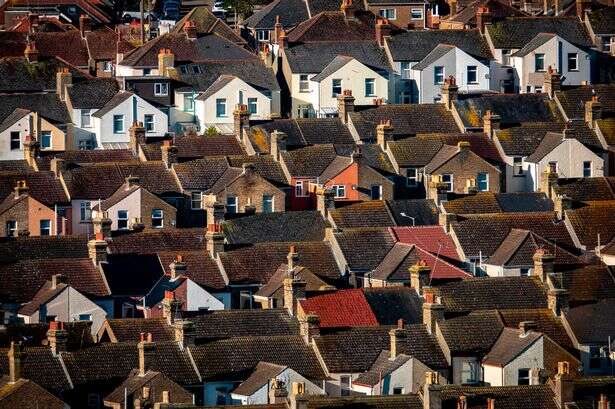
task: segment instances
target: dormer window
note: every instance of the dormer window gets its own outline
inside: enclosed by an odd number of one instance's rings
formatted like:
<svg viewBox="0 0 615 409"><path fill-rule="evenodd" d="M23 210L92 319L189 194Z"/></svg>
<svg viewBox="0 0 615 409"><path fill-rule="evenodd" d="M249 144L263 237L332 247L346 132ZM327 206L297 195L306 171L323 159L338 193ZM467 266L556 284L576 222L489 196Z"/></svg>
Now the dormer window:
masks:
<svg viewBox="0 0 615 409"><path fill-rule="evenodd" d="M545 70L545 54L541 53L537 53L536 55L535 53L535 72L544 72Z"/></svg>
<svg viewBox="0 0 615 409"><path fill-rule="evenodd" d="M155 83L154 86L154 95L157 96L168 96L168 91L169 93L168 87L168 83Z"/></svg>

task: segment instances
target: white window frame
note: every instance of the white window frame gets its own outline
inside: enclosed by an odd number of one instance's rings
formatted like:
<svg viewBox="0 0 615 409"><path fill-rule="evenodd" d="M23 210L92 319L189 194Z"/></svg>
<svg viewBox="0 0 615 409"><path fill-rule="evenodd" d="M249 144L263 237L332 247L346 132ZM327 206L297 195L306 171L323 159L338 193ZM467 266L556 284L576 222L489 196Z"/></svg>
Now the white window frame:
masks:
<svg viewBox="0 0 615 409"><path fill-rule="evenodd" d="M40 143L41 149L52 149L53 145L53 136L51 131L47 130L42 130L41 133ZM45 138L47 137L49 138L49 142L48 146L44 146L43 142L44 138L43 140L44 136Z"/></svg>
<svg viewBox="0 0 615 409"><path fill-rule="evenodd" d="M476 177L476 186L479 191L485 191L483 192L489 191L489 174L486 172L479 172ZM484 189L480 189L479 180L480 175L485 175L486 181L486 188Z"/></svg>
<svg viewBox="0 0 615 409"><path fill-rule="evenodd" d="M91 221L91 203L88 201L82 201L80 204L80 221L83 222L87 222Z"/></svg>
<svg viewBox="0 0 615 409"><path fill-rule="evenodd" d="M128 230L129 228L129 211L127 210L123 210L123 209L117 211L117 222L118 230ZM120 217L120 213L123 213L121 212L125 213L125 217ZM124 225L125 222L125 227Z"/></svg>
<svg viewBox="0 0 615 409"><path fill-rule="evenodd" d="M582 170L582 174L584 178L589 178L593 177L593 165L592 161L583 161L582 167L583 166ZM586 176L585 172L587 168L588 171L589 171L589 175ZM587 167L586 166L586 165L590 165Z"/></svg>
<svg viewBox="0 0 615 409"><path fill-rule="evenodd" d="M299 92L301 93L305 93L309 92L309 78L308 74L299 74Z"/></svg>
<svg viewBox="0 0 615 409"><path fill-rule="evenodd" d="M423 20L424 18L424 12L422 8L412 8L410 13L411 19L412 20ZM420 14L420 17L415 17L414 14L415 12L419 12L417 13Z"/></svg>
<svg viewBox="0 0 615 409"><path fill-rule="evenodd" d="M525 176L524 175L524 170L523 166L524 162L523 157L521 157L515 156L517 157L513 157L513 163L512 168L513 177Z"/></svg>
<svg viewBox="0 0 615 409"><path fill-rule="evenodd" d="M535 54L534 55L534 71L537 72L545 72L545 54L543 53L537 53ZM539 56L543 57L542 58L542 68L538 70L538 66Z"/></svg>
<svg viewBox="0 0 615 409"><path fill-rule="evenodd" d="M51 236L52 234L52 221L49 219L41 219L39 222L40 236ZM45 221L47 225L48 223L48 226L44 227L42 226ZM47 232L47 234L43 234L43 230Z"/></svg>
<svg viewBox="0 0 615 409"><path fill-rule="evenodd" d="M473 361L462 361L462 365L460 373L461 377L460 381L463 385L464 383L469 384L476 383L478 380L478 376L477 371L478 363ZM471 375L464 380L464 374L469 374Z"/></svg>
<svg viewBox="0 0 615 409"><path fill-rule="evenodd" d="M346 186L344 185L333 185L332 188L334 189L335 193L335 198L346 198Z"/></svg>
<svg viewBox="0 0 615 409"><path fill-rule="evenodd" d="M335 78L337 79L332 79L332 83L331 84L332 88L331 89L332 93L331 93L334 98L342 94L343 88L343 83L342 79L341 79ZM336 93L335 91L338 86L334 85L339 82L339 93Z"/></svg>
<svg viewBox="0 0 615 409"><path fill-rule="evenodd" d="M183 111L188 112L193 112L195 109L195 105L194 94L192 93L184 93L183 96Z"/></svg>
<svg viewBox="0 0 615 409"><path fill-rule="evenodd" d="M217 98L215 101L216 106L215 107L216 118L224 118L228 116L227 109L227 102L226 98ZM218 111L218 106L223 106L224 108L223 112L220 115Z"/></svg>
<svg viewBox="0 0 615 409"><path fill-rule="evenodd" d="M153 114L144 114L144 119L143 123L144 127L146 130L146 132L155 132L155 115ZM149 117L151 117L151 122L147 121L148 116ZM148 127L148 124L151 124L151 128Z"/></svg>
<svg viewBox="0 0 615 409"><path fill-rule="evenodd" d="M155 83L154 86L154 95L157 96L168 96L169 92L168 85L170 84L166 83Z"/></svg>
<svg viewBox="0 0 615 409"><path fill-rule="evenodd" d="M268 30L256 30L257 36L257 40L260 42L269 42L270 40L270 31Z"/></svg>
<svg viewBox="0 0 615 409"><path fill-rule="evenodd" d="M270 194L264 194L262 198L262 212L265 213L271 213L275 211L275 199L274 195ZM265 208L266 198L270 198L270 204L271 202L270 211L265 211Z"/></svg>
<svg viewBox="0 0 615 409"><path fill-rule="evenodd" d="M125 133L125 115L122 114L112 115L112 121L113 133L116 134L120 134ZM115 124L116 122L116 118L122 119L121 120L122 126L121 128L116 130Z"/></svg>
<svg viewBox="0 0 615 409"><path fill-rule="evenodd" d="M384 186L375 184L370 187L370 196L371 200L382 200L383 198L383 187ZM374 198L373 192L374 194L374 188L378 188L378 198Z"/></svg>
<svg viewBox="0 0 615 409"><path fill-rule="evenodd" d="M80 117L81 127L84 128L91 128L92 126L91 115L93 110L89 109L81 109ZM84 121L84 118L87 118L87 121Z"/></svg>
<svg viewBox="0 0 615 409"><path fill-rule="evenodd" d="M402 79L411 79L411 63L406 61L400 63L400 74Z"/></svg>
<svg viewBox="0 0 615 409"><path fill-rule="evenodd" d="M200 192L191 192L191 196L190 201L192 211L193 210L201 210L202 208L202 192L198 191ZM198 203L198 207L194 205Z"/></svg>
<svg viewBox="0 0 615 409"><path fill-rule="evenodd" d="M21 138L21 132L17 131L11 131L10 134L10 150L18 150L22 149ZM17 141L17 148L13 148L13 142ZM14 137L16 134L17 138L15 139Z"/></svg>
<svg viewBox="0 0 615 409"><path fill-rule="evenodd" d="M567 68L569 72L578 72L579 70L579 58L578 53L567 53ZM574 61L574 68L570 67L570 60Z"/></svg>
<svg viewBox="0 0 615 409"><path fill-rule="evenodd" d="M7 220L5 224L5 236L8 237L17 237L17 231L18 233L17 226L18 224L16 220Z"/></svg>
<svg viewBox="0 0 615 409"><path fill-rule="evenodd" d="M159 209L155 208L157 209L152 209L151 214L151 220L152 228L160 229L164 227L164 211L163 209ZM159 221L159 225L155 225L155 221ZM157 216L156 212L160 212L159 216L158 214Z"/></svg>
<svg viewBox="0 0 615 409"><path fill-rule="evenodd" d="M454 190L454 175L449 173L447 174L442 174L441 177L442 183L444 183L448 185L449 187L447 190L447 192L453 192ZM448 177L450 179L448 182L444 180L446 178L444 177Z"/></svg>
<svg viewBox="0 0 615 409"><path fill-rule="evenodd" d="M305 180L299 180L295 182L295 197L305 197L309 196L309 195L305 188Z"/></svg>
<svg viewBox="0 0 615 409"><path fill-rule="evenodd" d="M226 212L230 214L235 214L239 213L239 200L237 196L227 196L226 199ZM231 212L230 209L234 209Z"/></svg>
<svg viewBox="0 0 615 409"><path fill-rule="evenodd" d="M376 96L376 92L375 88L376 88L375 78L365 78L364 82L365 92L365 96L367 97L371 97ZM368 84L371 84L371 89L372 87L371 93L368 93Z"/></svg>
<svg viewBox="0 0 615 409"><path fill-rule="evenodd" d="M258 98L254 97L249 97L248 96L247 101L248 113L249 111L251 115L258 115ZM252 113L251 106L255 107Z"/></svg>
<svg viewBox="0 0 615 409"><path fill-rule="evenodd" d="M434 66L434 85L440 85L444 84L444 81L446 77L445 67L443 66ZM440 77L438 74L438 69L441 69L441 79L438 78Z"/></svg>
<svg viewBox="0 0 615 409"><path fill-rule="evenodd" d="M378 15L383 18L385 18L389 20L396 20L396 11L398 11L394 8L382 8L384 9L379 9Z"/></svg>
<svg viewBox="0 0 615 409"><path fill-rule="evenodd" d="M406 186L409 187L416 187L418 184L418 177L419 171L418 173L418 168L412 167L408 168L406 168ZM414 176L410 176L410 172L414 172Z"/></svg>
<svg viewBox="0 0 615 409"><path fill-rule="evenodd" d="M466 74L466 78L467 84L478 84L478 67L475 65L468 65L466 69L467 69ZM474 80L470 82L470 72L473 71L474 73Z"/></svg>

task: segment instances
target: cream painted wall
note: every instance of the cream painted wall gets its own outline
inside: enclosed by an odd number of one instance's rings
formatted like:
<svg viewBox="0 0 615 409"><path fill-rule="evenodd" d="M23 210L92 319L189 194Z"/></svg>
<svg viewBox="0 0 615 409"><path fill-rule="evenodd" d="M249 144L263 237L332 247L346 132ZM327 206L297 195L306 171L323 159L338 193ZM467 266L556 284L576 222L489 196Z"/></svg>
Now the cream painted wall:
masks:
<svg viewBox="0 0 615 409"><path fill-rule="evenodd" d="M31 134L31 129L30 125L31 121L31 115L27 114L8 128L2 132L0 132L0 160L20 160L24 159L23 143L27 134ZM21 141L19 149L13 150L10 149L10 140L11 132L19 132Z"/></svg>
<svg viewBox="0 0 615 409"><path fill-rule="evenodd" d="M107 209L109 217L112 221L111 230L118 230L118 211L123 210L128 210L128 217L129 221L128 226L129 229L135 218L141 219L141 189L137 189L137 190L114 205Z"/></svg>

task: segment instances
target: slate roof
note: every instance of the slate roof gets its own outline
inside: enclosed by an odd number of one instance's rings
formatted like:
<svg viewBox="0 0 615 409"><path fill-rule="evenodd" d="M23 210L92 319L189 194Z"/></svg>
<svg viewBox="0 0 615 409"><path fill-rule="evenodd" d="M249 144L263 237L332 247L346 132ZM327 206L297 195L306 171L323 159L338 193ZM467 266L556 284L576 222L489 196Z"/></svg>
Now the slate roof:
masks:
<svg viewBox="0 0 615 409"><path fill-rule="evenodd" d="M388 206L395 221L397 226L411 226L434 225L438 224L438 212L434 202L432 200L424 199L416 199L414 200L391 200L387 201ZM412 219L401 215L402 213L415 219Z"/></svg>
<svg viewBox="0 0 615 409"><path fill-rule="evenodd" d="M277 377L280 373L286 369L287 367L266 362L259 362L256 367L253 373L235 389L232 393L237 395L250 396L256 392L262 387L270 382L271 379Z"/></svg>
<svg viewBox="0 0 615 409"><path fill-rule="evenodd" d="M468 4L460 11L456 14L446 19L446 21L450 21L462 23L466 25L476 26L476 12L479 7L484 6L488 7L493 16L494 21L502 18L514 16L525 16L526 13L509 5L497 0L476 0Z"/></svg>
<svg viewBox="0 0 615 409"><path fill-rule="evenodd" d="M330 215L337 228L341 229L361 227L383 227L394 226L395 223L385 201L377 200L372 200L353 204L331 210Z"/></svg>
<svg viewBox="0 0 615 409"><path fill-rule="evenodd" d="M347 229L333 234L348 265L348 269L355 271L371 271L379 264L393 246L396 240L396 238L388 228L357 228L353 229Z"/></svg>
<svg viewBox="0 0 615 409"><path fill-rule="evenodd" d="M361 374L352 382L356 384L370 386L374 386L381 382L384 376L386 376L394 372L411 359L411 357L404 354L400 354L391 359L391 352L385 350L380 354L372 366L368 371Z"/></svg>
<svg viewBox="0 0 615 409"><path fill-rule="evenodd" d="M217 135L213 136L193 135L183 135L175 138L174 144L177 149L178 160L181 162L196 159L233 155L244 155L245 152L242 146L233 135ZM160 140L159 142L149 143L145 145L141 145L141 149L147 157L148 161L157 160L162 160L162 155L161 151L162 143Z"/></svg>
<svg viewBox="0 0 615 409"><path fill-rule="evenodd" d="M493 366L504 367L540 339L542 334L534 331L530 331L526 334L521 333L519 329L511 328L504 328L491 349L483 359L483 364Z"/></svg>
<svg viewBox="0 0 615 409"><path fill-rule="evenodd" d="M234 155L228 157L229 164L233 167L241 169L243 165L249 163L254 165L256 173L275 185L282 188L288 186L288 182L280 164L276 161L275 161L271 155L259 155L255 156L245 155Z"/></svg>
<svg viewBox="0 0 615 409"><path fill-rule="evenodd" d="M325 42L315 42L294 44L283 50L293 74L300 73L320 73L336 56L341 55L351 56L363 64L373 69L387 71L391 69L385 53L383 49L379 47L376 41L354 41L350 42L332 41Z"/></svg>
<svg viewBox="0 0 615 409"><path fill-rule="evenodd" d="M556 288L562 288L568 290L570 307L594 302L598 300L610 298L615 298L615 278L610 268L604 265L598 264L591 264L564 271L558 271L552 277L552 281Z"/></svg>
<svg viewBox="0 0 615 409"><path fill-rule="evenodd" d="M339 118L298 118L296 119L281 119L268 122L251 128L250 137L252 144L259 153L269 153L270 149L269 143L270 133L276 130L286 133L287 137L287 149L303 147L310 145L332 144L339 145L354 145L354 140L347 126L343 124Z"/></svg>
<svg viewBox="0 0 615 409"><path fill-rule="evenodd" d="M11 342L21 342L24 347L34 346L34 347L47 345L47 332L49 329L49 323L26 324L20 323L12 323L4 326L0 333L0 346L5 347L9 347ZM95 342L91 334L92 321L74 321L64 323L65 330L68 332L67 345L67 350L73 350L81 348L86 345L90 345Z"/></svg>
<svg viewBox="0 0 615 409"><path fill-rule="evenodd" d="M97 78L95 79L89 80L76 83L68 88L68 94L73 108L78 109L99 109L106 105L118 92L120 88L118 82L113 78Z"/></svg>
<svg viewBox="0 0 615 409"><path fill-rule="evenodd" d="M550 386L546 385L532 385L492 387L481 387L450 385L441 386L442 405L444 409L455 408L461 395L468 397L467 409L483 409L487 407L487 399L490 398L494 399L499 408L506 409L524 408L531 409L557 409L558 407L554 398L554 393Z"/></svg>
<svg viewBox="0 0 615 409"><path fill-rule="evenodd" d="M261 60L252 58L245 58L228 61L201 61L187 65L187 73L183 74L180 69L173 74L173 78L178 81L176 90L182 92L194 90L198 92L206 91L220 76L227 75L233 76L239 78L259 90L263 90L276 91L280 89L276 78L272 70L265 65ZM200 73L196 74L192 71L196 65L199 67Z"/></svg>
<svg viewBox="0 0 615 409"><path fill-rule="evenodd" d="M526 161L532 163L537 163L541 161L544 157L550 153L560 145L564 142L564 135L559 133L547 132L547 133L542 140L534 152L526 158Z"/></svg>
<svg viewBox="0 0 615 409"><path fill-rule="evenodd" d="M593 304L576 307L563 312L566 322L570 327L574 336L580 344L604 344L606 339L615 332L615 322L612 318L615 308L615 299L605 299Z"/></svg>
<svg viewBox="0 0 615 409"><path fill-rule="evenodd" d="M339 278L340 274L331 249L327 242L321 241L285 242L269 242L265 241L219 254L222 265L230 283L235 284L248 283L265 285L277 271L280 264L286 263L289 250L291 245L295 245L300 258L299 264L307 268L313 273L320 277L334 279ZM258 263L253 262L258 259Z"/></svg>
<svg viewBox="0 0 615 409"><path fill-rule="evenodd" d="M60 283L54 288L52 288L52 282L47 280L43 285L36 293L32 299L18 310L18 314L29 316L33 314L41 308L41 306L45 305L51 301L62 292L70 286Z"/></svg>
<svg viewBox="0 0 615 409"><path fill-rule="evenodd" d="M286 242L293 241L297 242L308 241L321 241L324 237L324 229L329 226L318 211L297 211L295 212L286 212L264 213L238 218L233 220L225 221L222 226L228 243L237 244L245 244L267 242Z"/></svg>
<svg viewBox="0 0 615 409"><path fill-rule="evenodd" d="M98 118L103 118L103 116L125 101L134 96L136 100L135 94L129 91L120 91L111 98L101 107L91 115Z"/></svg>
<svg viewBox="0 0 615 409"><path fill-rule="evenodd" d="M476 214L508 212L540 212L553 211L553 203L544 193L538 192L525 192L503 193L479 192L476 194L462 197L448 201L442 204L447 213L460 214Z"/></svg>
<svg viewBox="0 0 615 409"><path fill-rule="evenodd" d="M499 336L504 326L501 318L496 311L474 311L466 315L447 319L438 323L438 330L442 335L444 341L451 355L462 354L483 354L489 351L492 346ZM467 336L470 332L473 336Z"/></svg>
<svg viewBox="0 0 615 409"><path fill-rule="evenodd" d="M300 23L309 19L308 11L305 2L301 0L276 0L263 7L245 20L244 23L247 27L258 29L264 29L273 30L277 16L279 16L280 21L285 29L293 27Z"/></svg>
<svg viewBox="0 0 615 409"><path fill-rule="evenodd" d="M72 123L65 103L60 100L57 94L53 93L30 93L26 94L10 94L1 96L3 102L0 106L0 124L18 108L25 109L34 112L38 112L40 116L57 124L63 124Z"/></svg>
<svg viewBox="0 0 615 409"><path fill-rule="evenodd" d="M422 404L421 400L417 394L404 394L406 395L378 396L366 396L336 397L329 397L317 395L309 397L308 405L308 409L322 409L345 408L385 409L395 409L399 408L414 409L422 409Z"/></svg>
<svg viewBox="0 0 615 409"><path fill-rule="evenodd" d="M588 202L589 206L582 207L577 209L565 210L565 216L571 225L577 237L582 245L587 246L588 251L598 245L598 234L600 237L600 243L608 243L615 238L615 221L613 215L615 211L615 201L601 201L599 202Z"/></svg>
<svg viewBox="0 0 615 409"><path fill-rule="evenodd" d="M291 176L300 177L311 177L315 178L321 175L322 173L334 159L337 155L335 148L332 144L320 144L318 145L308 146L290 151L282 151L282 157L286 168L289 172Z"/></svg>
<svg viewBox="0 0 615 409"><path fill-rule="evenodd" d="M166 318L133 318L111 319L106 320L105 326L108 326L108 331L113 334L113 342L135 342L139 340L141 333L151 333L154 340L161 341L174 341L174 329L167 324Z"/></svg>
<svg viewBox="0 0 615 409"><path fill-rule="evenodd" d="M128 232L112 232L113 240L108 241L109 247L110 254L138 254L151 255L161 251L173 251L177 254L185 251L200 250L204 250L206 245L205 234L205 230L201 228L183 228L179 229L170 229L162 231L158 230L146 230L139 232L130 231Z"/></svg>
<svg viewBox="0 0 615 409"><path fill-rule="evenodd" d="M28 193L31 197L44 204L53 208L54 205L64 205L69 203L70 201L65 192L59 179L55 178L54 174L50 172L0 172L0 198L3 199L10 195L14 195L14 190L18 181L25 180L28 188Z"/></svg>
<svg viewBox="0 0 615 409"><path fill-rule="evenodd" d="M68 391L71 386L63 370L61 362L57 356L53 356L51 349L48 347L28 347L24 349L24 355L21 362L22 377L34 382L52 393L57 394ZM0 348L0 375L9 375L8 348Z"/></svg>
<svg viewBox="0 0 615 409"><path fill-rule="evenodd" d="M501 123L503 127L529 122L552 122L558 118L557 112L553 104L549 102L546 94L495 94L471 97L454 101L455 108L463 124L467 128L481 128L483 125L483 115L489 110L501 117Z"/></svg>
<svg viewBox="0 0 615 409"><path fill-rule="evenodd" d="M592 11L587 14L587 18L592 30L595 35L604 35L615 34L615 10L608 7L607 7Z"/></svg>
<svg viewBox="0 0 615 409"><path fill-rule="evenodd" d="M434 63L447 54L455 49L455 46L447 44L439 44L431 51L421 60L416 64L412 66L413 70L421 71L427 68Z"/></svg>
<svg viewBox="0 0 615 409"><path fill-rule="evenodd" d="M142 396L141 390L146 387L150 388L150 399L157 401L162 401L162 394L164 390L173 394L173 404L193 404L193 394L184 389L162 373L148 370L142 377L135 368L124 382L123 382L108 395L104 398L104 402L111 402L116 404L127 405L123 398L128 397Z"/></svg>
<svg viewBox="0 0 615 409"><path fill-rule="evenodd" d="M435 293L442 298L442 303L448 312L467 312L477 310L522 308L546 308L546 294L541 282L535 277L489 277L470 280L465 280L449 283L435 288Z"/></svg>
<svg viewBox="0 0 615 409"><path fill-rule="evenodd" d="M375 23L376 17L370 12L356 11L354 19L347 19L341 10L322 12L314 15L309 19L300 23L288 33L288 43L303 43L333 41L338 41L342 38L347 41L372 41L375 37Z"/></svg>
<svg viewBox="0 0 615 409"><path fill-rule="evenodd" d="M315 314L319 316L320 320L320 328L344 328L370 326L377 326L378 322L367 301L362 289L346 289L327 294L317 295L304 300L300 300L300 304L305 314Z"/></svg>
<svg viewBox="0 0 615 409"><path fill-rule="evenodd" d="M541 32L539 33L527 43L518 51L513 54L512 53L512 57L525 57L539 47L545 44L552 39L556 37L556 35L552 33Z"/></svg>
<svg viewBox="0 0 615 409"><path fill-rule="evenodd" d="M367 109L357 112L351 113L350 117L353 125L357 131L361 140L366 141L376 141L376 126L382 121L390 120L393 127L393 134L396 139L420 134L439 133L459 133L459 129L451 113L447 110L443 104L387 104L372 108Z"/></svg>
<svg viewBox="0 0 615 409"><path fill-rule="evenodd" d="M87 241L87 237L75 235L70 236L50 236L28 237L6 238L0 238L0 265L34 260L43 262L58 259L71 258L75 259L79 258L88 259Z"/></svg>
<svg viewBox="0 0 615 409"><path fill-rule="evenodd" d="M88 199L93 200L104 199L112 195L125 181L127 176L134 176L139 178L139 184L147 190L155 194L174 193L181 191L176 181L171 173L162 162L112 162L110 163L101 163L85 166L78 166L62 173L63 177L71 199Z"/></svg>
<svg viewBox="0 0 615 409"><path fill-rule="evenodd" d="M50 409L61 409L65 408L65 403L55 396L31 380L20 379L13 384L9 383L7 379L0 379L0 407L6 408L21 407L42 407Z"/></svg>
<svg viewBox="0 0 615 409"><path fill-rule="evenodd" d="M546 133L551 132L557 132L562 131L564 124L555 122L530 122L496 131L496 138L504 153L509 156L528 156L532 154L540 144Z"/></svg>
<svg viewBox="0 0 615 409"><path fill-rule="evenodd" d="M538 33L553 33L561 37L572 44L583 47L591 47L592 44L582 22L575 16L573 17L511 17L491 25L487 28L487 32L493 44L494 48L521 49L535 37Z"/></svg>
<svg viewBox="0 0 615 409"><path fill-rule="evenodd" d="M130 149L97 149L95 150L73 150L61 152L40 152L39 156L36 160L37 166L39 171L46 171L50 170L50 163L52 159L57 158L65 160L67 165L74 164L87 164L98 163L121 162L132 162L136 161Z"/></svg>
<svg viewBox="0 0 615 409"><path fill-rule="evenodd" d="M166 274L170 276L170 270L169 266L174 260L177 254L181 254L183 261L187 266L187 270L183 275L196 283L205 289L216 290L224 289L226 285L224 277L217 264L206 251L198 250L189 250L187 251L158 251L157 254L160 260L162 266Z"/></svg>
<svg viewBox="0 0 615 409"><path fill-rule="evenodd" d="M603 114L611 114L615 113L615 98L613 93L615 86L611 84L594 84L596 85L575 87L561 90L556 92L556 98L558 103L565 115L569 120L584 119L585 107L585 102L590 101L595 94L602 106Z"/></svg>
<svg viewBox="0 0 615 409"><path fill-rule="evenodd" d="M289 367L311 380L316 381L322 381L326 377L314 352L304 341L301 336L258 336L235 338L211 342L207 344L190 348L194 361L204 381L211 382L218 380L231 381L239 381L247 379L258 363L262 361Z"/></svg>
<svg viewBox="0 0 615 409"><path fill-rule="evenodd" d="M575 201L583 202L588 201L606 201L615 199L615 177L594 177L590 178L564 178L558 179L558 183L552 187L557 195L564 195Z"/></svg>
<svg viewBox="0 0 615 409"><path fill-rule="evenodd" d="M519 212L517 213L501 213L478 215L468 215L450 224L453 230L461 248L467 257L478 257L481 253L483 258L490 257L509 234L510 230L514 228L529 230L558 245L570 250L574 249L574 245L564 223L558 223L553 212Z"/></svg>
<svg viewBox="0 0 615 409"><path fill-rule="evenodd" d="M35 63L28 62L26 58L22 56L16 57L4 57L0 58L0 92L4 93L25 92L39 92L51 90L56 91L56 74L60 68L68 68L73 76L73 80L77 81L81 78L90 77L87 73L81 71L64 61L54 57L46 59L42 59ZM2 42L4 48L6 43Z"/></svg>
<svg viewBox="0 0 615 409"><path fill-rule="evenodd" d="M208 7L194 7L183 17L175 25L172 30L173 33L181 33L186 22L190 21L194 23L196 27L197 35L202 35L214 33L234 43L243 45L247 42L230 27L224 22L215 16Z"/></svg>
<svg viewBox="0 0 615 409"><path fill-rule="evenodd" d="M118 53L118 47L128 47L128 50L122 50L125 52L132 51L135 47L127 41L122 41L116 31L105 27L106 28L88 32L84 35L89 56L95 60L102 60L115 61Z"/></svg>
<svg viewBox="0 0 615 409"><path fill-rule="evenodd" d="M439 45L444 44L457 47L472 56L480 60L491 59L492 55L487 43L476 28L475 30L413 30L395 35L386 40L387 47L394 61L421 61Z"/></svg>
<svg viewBox="0 0 615 409"><path fill-rule="evenodd" d="M349 56L338 55L317 75L311 78L310 80L316 82L320 82L322 81L342 68L347 64L355 59Z"/></svg>
<svg viewBox="0 0 615 409"><path fill-rule="evenodd" d="M414 137L411 137L403 139L389 142L387 144L395 161L399 167L423 167L428 164L435 155L439 152L443 145L442 142L435 140L426 140Z"/></svg>
<svg viewBox="0 0 615 409"><path fill-rule="evenodd" d="M290 271L287 264L281 264L268 282L253 295L262 297L282 299L283 298L284 286L283 281L287 276L292 276L306 282L305 292L316 292L328 287L327 283L313 273L307 268L299 266Z"/></svg>
<svg viewBox="0 0 615 409"><path fill-rule="evenodd" d="M180 184L184 190L195 190L206 191L210 189L229 167L227 158L217 157L219 158L208 158L190 161L173 165L173 170L177 177Z"/></svg>
<svg viewBox="0 0 615 409"><path fill-rule="evenodd" d="M558 344L570 351L574 350L571 340L559 317L555 316L552 310L548 308L540 309L504 309L498 310L499 316L505 327L518 328L520 323L524 321L533 321L536 325L536 330L546 335Z"/></svg>
<svg viewBox="0 0 615 409"><path fill-rule="evenodd" d="M125 56L120 65L132 67L157 67L158 63L157 55L162 48L171 50L175 56L176 65L180 65L181 62L188 63L192 62L197 63L209 61L231 61L255 59L256 56L230 41L216 34L210 34L202 36L194 40L188 39L185 33L168 33L147 42L143 46L136 49Z"/></svg>
<svg viewBox="0 0 615 409"><path fill-rule="evenodd" d="M397 325L399 319L403 319L406 324L415 324L422 323L422 299L418 295L414 289L407 287L381 287L379 288L364 288L365 297L371 309L380 325Z"/></svg>

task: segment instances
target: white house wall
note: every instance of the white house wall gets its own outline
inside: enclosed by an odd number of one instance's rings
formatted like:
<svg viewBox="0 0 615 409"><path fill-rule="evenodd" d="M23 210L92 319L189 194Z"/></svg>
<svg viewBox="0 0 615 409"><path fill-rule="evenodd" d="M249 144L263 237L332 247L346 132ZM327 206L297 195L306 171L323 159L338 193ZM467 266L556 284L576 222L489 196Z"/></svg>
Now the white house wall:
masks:
<svg viewBox="0 0 615 409"><path fill-rule="evenodd" d="M539 368L544 369L544 353L543 348L544 342L544 338L542 337L524 351L512 361L503 368L503 386L507 386L518 385L518 369L524 369Z"/></svg>
<svg viewBox="0 0 615 409"><path fill-rule="evenodd" d="M26 135L31 135L31 115L27 114L4 131L0 133L0 160L24 160L24 155L23 145ZM10 150L10 138L11 132L20 132L20 149Z"/></svg>
<svg viewBox="0 0 615 409"><path fill-rule="evenodd" d="M206 308L211 311L216 310L224 310L224 303L215 297L191 280L188 280L187 285L187 311L197 311L201 308Z"/></svg>

